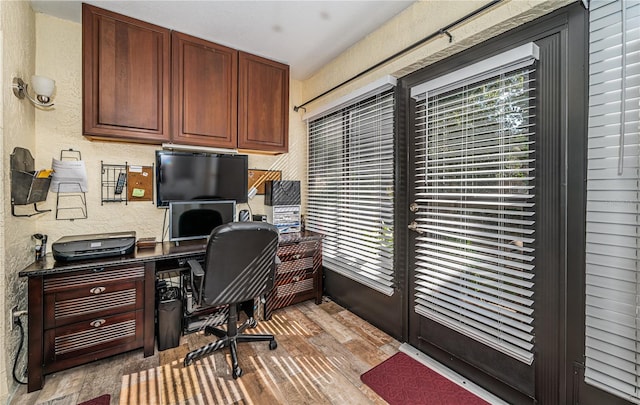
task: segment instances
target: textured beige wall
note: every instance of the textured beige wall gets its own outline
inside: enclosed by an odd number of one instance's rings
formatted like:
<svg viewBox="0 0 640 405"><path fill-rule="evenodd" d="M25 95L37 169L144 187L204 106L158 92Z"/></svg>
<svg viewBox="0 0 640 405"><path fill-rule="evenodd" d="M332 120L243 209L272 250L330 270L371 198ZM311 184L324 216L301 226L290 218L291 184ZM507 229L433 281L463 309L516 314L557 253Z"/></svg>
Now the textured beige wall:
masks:
<svg viewBox="0 0 640 405"><path fill-rule="evenodd" d="M29 80L35 69L35 35L34 14L28 2L2 2L0 10L0 23L2 66L2 90L0 111L2 116L0 151L2 159L0 190L3 197L3 202L0 208L0 247L2 251L0 265L0 291L4 291L0 316L3 331L0 335L0 365L0 400L4 400L14 386L11 375L13 359L18 345L18 332L10 330L8 312L15 305L19 305L21 309L26 309L25 279L18 279L17 273L33 259L30 235L35 232L37 218L12 218L10 203L10 185L9 156L15 146L29 148L34 155L35 149L35 130L34 107L27 101L16 98L11 90L11 82L14 75ZM23 352L19 370L24 370L26 359Z"/></svg>
<svg viewBox="0 0 640 405"><path fill-rule="evenodd" d="M81 96L82 82L81 25L42 14L37 14L36 42L37 46L36 66L39 72L56 80L55 108L50 111L36 111L36 150L38 167L50 167L52 158L59 158L60 150L72 148L81 152L86 165L89 184L87 199L88 218L71 221L65 220L56 220L53 213L41 216L37 221L38 232L49 234L50 241L56 241L60 236L126 230L135 230L138 236L153 236L160 240L164 214L166 210L157 208L149 202L111 203L100 204L101 161L112 164L150 165L154 163L156 146L109 142L89 141L82 136L82 113ZM292 114L290 125L290 153L277 156L249 155L249 167L263 169L276 168L283 171L283 179L303 179L307 176L301 168L306 157L306 145L305 126ZM249 202L254 213L264 213L263 196L258 196ZM291 81L291 103L299 102L301 87L299 82ZM50 193L45 207L56 210L56 193ZM237 210L246 208L242 203Z"/></svg>
<svg viewBox="0 0 640 405"><path fill-rule="evenodd" d="M81 25L42 14L33 14L28 2L2 2L0 10L2 14L3 88L8 90L11 77L18 75L28 80L34 72L56 79L55 108L46 111L36 110L27 100L19 100L9 91L2 92L2 115L5 126L0 126L3 141L0 145L3 160L1 189L3 198L0 233L0 242L3 254L0 283L2 290L6 291L3 309L0 314L4 326L0 341L8 349L0 352L0 362L7 367L0 367L0 402L8 395L8 385L13 386L11 374L12 360L17 347L17 332L10 332L6 315L11 307L19 304L21 309L26 308L26 284L24 279L17 280L17 273L33 260L33 241L30 236L36 232L49 235L49 244L64 235L133 230L140 236L153 236L161 240L164 209L159 209L149 202L100 204L100 163L152 165L154 161L156 146L88 141L82 136ZM87 167L89 190L86 196L88 218L71 221L55 219L54 212L30 218L15 218L10 215L9 182L9 154L16 145L30 149L36 160L36 169L50 167L52 158L58 158L62 149L80 150ZM284 179L305 180L306 142L306 126L293 114L290 118L289 153L277 156L249 155L249 168L282 170ZM290 105L300 103L301 83L293 80L290 84ZM263 196L257 196L250 201L252 213L264 213ZM46 202L39 204L39 209L56 209L56 194L50 192ZM29 207L19 207L21 211L30 212ZM247 207L243 204L238 206L239 210ZM24 360L18 369L24 369Z"/></svg>
<svg viewBox="0 0 640 405"><path fill-rule="evenodd" d="M311 77L303 82L302 98L306 101L318 95L415 43L488 3L490 0L473 0L469 1L449 0L432 0L416 2L377 30L341 54L331 62L323 67ZM450 30L454 42L449 43L448 37L443 35L426 42L414 50L405 54L312 103L308 107L309 111L333 100L385 75L391 75L398 78L438 61L547 13L573 2L573 0L508 0L487 10L481 14Z"/></svg>

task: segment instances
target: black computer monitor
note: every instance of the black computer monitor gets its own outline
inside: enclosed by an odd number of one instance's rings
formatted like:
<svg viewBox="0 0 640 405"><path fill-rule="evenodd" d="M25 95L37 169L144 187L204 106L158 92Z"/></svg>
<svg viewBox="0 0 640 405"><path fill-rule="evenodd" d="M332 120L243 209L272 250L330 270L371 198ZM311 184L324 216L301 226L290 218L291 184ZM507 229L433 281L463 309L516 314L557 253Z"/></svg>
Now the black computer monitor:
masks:
<svg viewBox="0 0 640 405"><path fill-rule="evenodd" d="M180 241L207 238L216 226L235 221L236 202L231 200L218 200L214 201L196 201L174 202L169 202L169 241Z"/></svg>
<svg viewBox="0 0 640 405"><path fill-rule="evenodd" d="M163 150L156 152L156 194L158 207L166 207L170 202L187 201L193 201L234 200L238 203L246 203L248 187L248 155L232 155L180 152Z"/></svg>

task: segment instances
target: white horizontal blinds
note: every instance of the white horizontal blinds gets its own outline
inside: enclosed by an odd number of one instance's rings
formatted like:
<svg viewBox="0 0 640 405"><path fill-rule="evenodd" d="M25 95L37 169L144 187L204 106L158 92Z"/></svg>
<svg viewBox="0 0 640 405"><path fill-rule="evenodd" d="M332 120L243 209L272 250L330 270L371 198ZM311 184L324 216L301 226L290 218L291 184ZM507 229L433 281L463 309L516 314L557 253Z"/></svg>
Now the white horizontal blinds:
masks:
<svg viewBox="0 0 640 405"><path fill-rule="evenodd" d="M416 244L416 280L415 311L420 314L528 364L532 364L534 347L533 308L535 221L534 187L535 181L535 75L531 60L529 66L505 72L495 71L493 77L451 86L443 93L434 90L418 97L416 117L416 194L419 207L416 218L419 231Z"/></svg>
<svg viewBox="0 0 640 405"><path fill-rule="evenodd" d="M592 0L590 8L590 68L587 190L585 362L585 382L635 403L640 403L640 165L640 1L600 1Z"/></svg>
<svg viewBox="0 0 640 405"><path fill-rule="evenodd" d="M334 271L388 295L393 294L394 276L393 266L394 172L394 102L393 89L356 103L331 114L311 120L308 125L309 143L307 229L324 234L323 245L323 265L328 269Z"/></svg>

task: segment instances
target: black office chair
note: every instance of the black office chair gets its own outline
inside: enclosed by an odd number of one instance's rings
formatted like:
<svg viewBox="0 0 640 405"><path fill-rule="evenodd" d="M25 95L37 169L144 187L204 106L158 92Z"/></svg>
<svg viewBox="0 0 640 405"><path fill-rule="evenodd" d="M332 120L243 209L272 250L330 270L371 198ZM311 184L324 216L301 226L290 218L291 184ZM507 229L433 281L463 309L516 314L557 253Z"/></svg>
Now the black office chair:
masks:
<svg viewBox="0 0 640 405"><path fill-rule="evenodd" d="M237 364L237 342L269 341L269 348L273 351L278 345L273 335L259 334L241 334L247 327L256 327L257 321L251 316L238 328L237 308L239 304L263 295L273 287L274 281L278 242L278 231L275 226L260 222L236 222L222 225L214 229L210 236L207 247L205 261L206 272L196 260L189 260L188 263L191 268L191 281L197 305L213 307L225 305L229 306L227 327L226 331L210 326L205 327L205 332L213 334L221 338L216 341L192 351L185 356L184 365L188 366L195 359L225 347L229 347L232 359L232 375L235 380L242 375L242 370Z"/></svg>

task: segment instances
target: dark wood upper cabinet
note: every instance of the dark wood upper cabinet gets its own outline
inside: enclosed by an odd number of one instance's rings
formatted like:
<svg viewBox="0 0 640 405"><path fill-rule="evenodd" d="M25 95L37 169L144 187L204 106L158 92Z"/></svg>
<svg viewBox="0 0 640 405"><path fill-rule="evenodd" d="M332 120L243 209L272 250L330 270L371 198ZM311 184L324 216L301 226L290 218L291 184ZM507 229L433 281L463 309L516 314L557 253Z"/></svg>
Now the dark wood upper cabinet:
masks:
<svg viewBox="0 0 640 405"><path fill-rule="evenodd" d="M88 5L83 3L83 134L92 139L129 140L146 143L161 143L170 139L169 127L170 55L170 30Z"/></svg>
<svg viewBox="0 0 640 405"><path fill-rule="evenodd" d="M172 112L173 122L172 129L173 141L177 143L227 148L237 148L237 51L214 43L174 31L172 35Z"/></svg>
<svg viewBox="0 0 640 405"><path fill-rule="evenodd" d="M166 142L276 154L288 152L289 66L167 29L83 3L83 133L87 138L157 144Z"/></svg>
<svg viewBox="0 0 640 405"><path fill-rule="evenodd" d="M289 83L289 66L280 63L243 52L239 52L238 87L238 149L261 151L271 153L284 153L288 151Z"/></svg>

